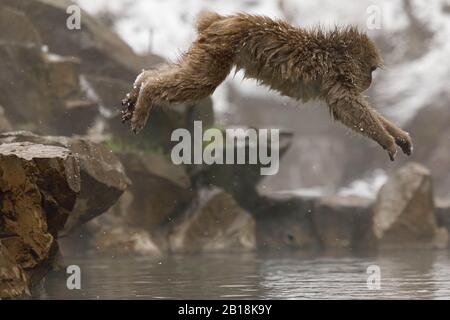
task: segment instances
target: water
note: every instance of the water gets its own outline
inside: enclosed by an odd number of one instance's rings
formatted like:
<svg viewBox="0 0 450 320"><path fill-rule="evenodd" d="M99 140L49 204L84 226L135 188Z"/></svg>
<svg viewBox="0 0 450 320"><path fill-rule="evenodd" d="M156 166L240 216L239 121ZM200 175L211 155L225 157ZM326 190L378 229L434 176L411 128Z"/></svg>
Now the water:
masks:
<svg viewBox="0 0 450 320"><path fill-rule="evenodd" d="M341 256L310 256L292 253L262 254L251 253L219 254L175 255L156 260L142 257L125 257L101 256L90 254L65 258L65 264L79 264L82 273L81 282L81 290L67 290L66 285L66 274L53 274L47 279L44 298L51 299L450 299L450 253L446 251L420 251L408 252L402 251L370 257ZM371 265L378 265L381 271L381 288L377 290L368 290L367 285L367 268Z"/></svg>

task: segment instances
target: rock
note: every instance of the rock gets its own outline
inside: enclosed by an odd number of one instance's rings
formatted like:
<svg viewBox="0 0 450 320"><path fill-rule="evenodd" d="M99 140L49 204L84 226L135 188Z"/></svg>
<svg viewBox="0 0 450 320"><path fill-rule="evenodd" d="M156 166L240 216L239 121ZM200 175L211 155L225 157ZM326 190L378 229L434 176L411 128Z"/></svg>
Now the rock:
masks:
<svg viewBox="0 0 450 320"><path fill-rule="evenodd" d="M169 249L166 237L167 226L190 205L195 195L191 187L189 177L182 166L175 166L164 155L133 151L116 150L117 154L123 164L131 183L130 187L124 192L116 203L106 213L88 223L85 227L74 234L82 238L86 248L104 251L121 252L124 246L129 249L129 253L144 254L152 256L158 256Z"/></svg>
<svg viewBox="0 0 450 320"><path fill-rule="evenodd" d="M421 165L416 163L409 163L394 174L380 190L374 206L373 221L373 231L380 248L422 248L445 247L448 241L448 235L445 229L437 227L433 197L430 171Z"/></svg>
<svg viewBox="0 0 450 320"><path fill-rule="evenodd" d="M131 146L136 150L143 150L151 152L158 152L170 155L172 147L178 143L171 141L171 136L173 131L179 128L186 128L192 132L193 123L196 119L202 121L204 130L214 123L214 115L211 98L206 98L194 104L189 105L181 104L166 106L163 108L154 108L146 125L138 135L133 134L130 129L129 124L123 124L120 119L120 115L118 114L108 119L107 124L106 132L111 133L113 143L118 145L130 147Z"/></svg>
<svg viewBox="0 0 450 320"><path fill-rule="evenodd" d="M56 98L63 99L71 98L80 96L79 74L78 70L80 64L80 60L74 57L65 57L52 54L48 54L45 56L49 71L48 74L49 80L49 86L52 93Z"/></svg>
<svg viewBox="0 0 450 320"><path fill-rule="evenodd" d="M63 102L61 108L62 112L52 125L54 129L52 132L57 132L58 135L64 135L68 136L73 135L81 135L89 132L89 131L95 124L96 117L99 115L99 107L97 103L93 101L80 99L74 99L72 100L67 100Z"/></svg>
<svg viewBox="0 0 450 320"><path fill-rule="evenodd" d="M125 226L114 226L116 227L105 228L100 232L96 233L94 241L94 246L98 251L111 253L111 252L122 255L127 254L140 254L149 257L159 257L163 254L160 249L152 239L148 231L138 228L133 228Z"/></svg>
<svg viewBox="0 0 450 320"><path fill-rule="evenodd" d="M450 185L450 126L441 131L436 139L432 139L434 148L431 152L426 162L427 167L429 167L431 171L433 180L433 187L436 195L439 196L444 197L449 195Z"/></svg>
<svg viewBox="0 0 450 320"><path fill-rule="evenodd" d="M171 231L169 237L170 247L173 252L210 252L224 250L250 250L255 248L255 224L252 216L239 206L230 194L223 192L214 192L202 200L203 204L185 218L178 221Z"/></svg>
<svg viewBox="0 0 450 320"><path fill-rule="evenodd" d="M2 259L10 262L25 273L27 289L31 289L52 267L57 261L58 247L56 241L59 231L64 227L70 212L74 207L81 183L78 161L66 148L45 145L28 142L18 142L0 144L0 213L0 232L6 234L0 237Z"/></svg>
<svg viewBox="0 0 450 320"><path fill-rule="evenodd" d="M12 126L9 121L5 114L4 109L0 104L0 132L3 132L12 130Z"/></svg>
<svg viewBox="0 0 450 320"><path fill-rule="evenodd" d="M71 30L65 26L68 15L66 11L73 2L66 0L33 0L27 1L3 0L3 3L25 13L38 31L44 43L49 47L50 51L63 56L74 56L80 58L83 62L80 66L83 73L102 75L122 79L131 82L148 61L136 55L128 45L115 33L109 28L100 23L86 12L81 10L81 30ZM55 25L61 26L55 29Z"/></svg>
<svg viewBox="0 0 450 320"><path fill-rule="evenodd" d="M285 249L316 250L320 249L320 242L316 232L312 218L312 214L314 207L315 198L285 196L283 195L272 195L269 197L260 197L256 205L252 207L251 212L255 219L257 248L261 250L272 249Z"/></svg>
<svg viewBox="0 0 450 320"><path fill-rule="evenodd" d="M121 101L126 95L130 89L131 83L122 80L117 78L108 77L100 75L85 75L86 81L98 97L101 104L104 107L109 111L113 113L118 113L121 106ZM117 125L121 125L121 121L116 117ZM122 126L129 130L128 126Z"/></svg>
<svg viewBox="0 0 450 320"><path fill-rule="evenodd" d="M31 130L43 134L83 134L92 125L99 112L97 103L86 97L80 87L76 59L64 57L53 57L53 55L42 52L41 48L33 45L0 43L0 104L4 107L9 120L15 128Z"/></svg>
<svg viewBox="0 0 450 320"><path fill-rule="evenodd" d="M292 137L292 144L283 159L283 163L278 174L269 177L263 182L266 187L264 192L269 193L281 190L286 190L302 188L316 188L319 186L332 191L336 189L344 179L345 170L341 170L348 158L348 153L346 150L345 140L339 136L321 135L317 134L313 136L306 134L297 134Z"/></svg>
<svg viewBox="0 0 450 320"><path fill-rule="evenodd" d="M45 59L40 47L31 45L0 43L0 103L4 108L10 122L17 128L25 128L39 132L49 130L50 124L54 117L55 108L48 83L48 71Z"/></svg>
<svg viewBox="0 0 450 320"><path fill-rule="evenodd" d="M372 200L353 196L349 197L327 196L320 198L315 202L312 217L314 225L321 243L325 250L345 249L352 250L356 250L362 248L366 249L372 245L368 243L367 233L370 229L371 213L371 206Z"/></svg>
<svg viewBox="0 0 450 320"><path fill-rule="evenodd" d="M447 229L448 232L450 232L450 199L448 198L439 198L437 199L436 200L436 212L438 225Z"/></svg>
<svg viewBox="0 0 450 320"><path fill-rule="evenodd" d="M132 183L128 191L129 199L123 199L111 210L119 210L118 215L124 216L124 223L133 227L138 227L151 232L158 228L161 224L166 223L171 216L176 214L177 211L181 211L189 205L193 198L194 194L190 186L190 180L183 167L173 165L167 158L162 155L149 153L131 153L118 154Z"/></svg>
<svg viewBox="0 0 450 320"><path fill-rule="evenodd" d="M0 37L0 41L9 42L35 44L39 46L41 45L41 41L40 36L38 32L30 20L22 11L6 6L2 3L0 6L0 30L2 30Z"/></svg>
<svg viewBox="0 0 450 320"><path fill-rule="evenodd" d="M220 164L204 165L196 167L190 169L191 174L195 176L197 182L205 186L216 186L232 194L240 205L248 210L252 211L253 203L259 198L259 194L265 190L265 184L267 180L274 176L265 176L261 174L261 168L269 166L267 165L246 163L237 165L224 165ZM280 161L289 149L291 145L293 137L292 133L288 132L280 132L279 137L279 145L273 148L268 143L268 154L273 154L272 152L279 152L278 166L280 166ZM249 153L250 147L247 139L244 146L234 145L234 156L243 149L245 149L245 155ZM258 144L258 147L264 147L267 142L263 141ZM228 151L226 145L223 149L225 159ZM276 165L270 164L274 167Z"/></svg>
<svg viewBox="0 0 450 320"><path fill-rule="evenodd" d="M102 145L80 138L74 138L50 136L39 136L29 132L22 131L20 132L11 132L0 134L0 142L21 142L26 141L48 145L63 147L69 149L79 162L81 175L81 191L77 198L75 206L61 233L65 235L84 223L105 212L116 202L131 182L128 178L120 161L109 149Z"/></svg>
<svg viewBox="0 0 450 320"><path fill-rule="evenodd" d="M3 251L2 245L0 248L0 298L10 298L21 297L27 295L31 295L30 289L28 283L27 276L23 269L7 260L6 259L6 255ZM2 236L0 234L0 242Z"/></svg>

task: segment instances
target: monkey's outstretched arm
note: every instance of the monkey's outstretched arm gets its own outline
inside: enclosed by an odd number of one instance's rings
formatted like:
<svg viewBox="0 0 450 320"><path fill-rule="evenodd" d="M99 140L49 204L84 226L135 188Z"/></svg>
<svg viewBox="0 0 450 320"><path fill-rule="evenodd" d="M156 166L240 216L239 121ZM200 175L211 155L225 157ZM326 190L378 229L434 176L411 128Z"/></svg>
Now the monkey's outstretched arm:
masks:
<svg viewBox="0 0 450 320"><path fill-rule="evenodd" d="M385 149L388 153L391 160L394 160L396 152L395 140L384 126L382 121L379 116L362 96L348 94L336 99L332 99L328 104L335 119L338 120L351 129L372 139Z"/></svg>

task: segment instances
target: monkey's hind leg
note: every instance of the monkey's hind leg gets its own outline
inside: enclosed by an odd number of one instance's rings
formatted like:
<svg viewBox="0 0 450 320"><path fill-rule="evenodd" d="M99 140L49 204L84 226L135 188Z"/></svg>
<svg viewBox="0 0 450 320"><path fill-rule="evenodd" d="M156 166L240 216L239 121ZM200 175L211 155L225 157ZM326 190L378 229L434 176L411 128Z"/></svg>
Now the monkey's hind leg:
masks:
<svg viewBox="0 0 450 320"><path fill-rule="evenodd" d="M161 106L176 103L194 102L204 98L212 94L216 88L226 77L231 69L231 61L222 61L214 59L205 54L202 60L206 62L205 64L199 64L191 55L189 63L183 63L175 65L163 72L159 72L156 76L149 77L146 81L142 83L131 120L131 125L133 133L138 133L145 125L152 107L156 105Z"/></svg>
<svg viewBox="0 0 450 320"><path fill-rule="evenodd" d="M128 122L132 118L142 84L148 80L152 75L153 77L158 70L153 69L151 70L143 70L137 77L133 85L132 89L121 102L123 107L121 111L121 115L122 123Z"/></svg>

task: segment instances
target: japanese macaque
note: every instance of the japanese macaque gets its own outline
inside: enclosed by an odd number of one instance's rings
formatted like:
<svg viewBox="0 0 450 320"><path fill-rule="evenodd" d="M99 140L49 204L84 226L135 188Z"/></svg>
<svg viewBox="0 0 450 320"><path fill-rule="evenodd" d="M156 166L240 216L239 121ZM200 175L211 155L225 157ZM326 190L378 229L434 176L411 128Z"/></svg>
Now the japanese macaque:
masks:
<svg viewBox="0 0 450 320"><path fill-rule="evenodd" d="M122 102L124 106L121 119L125 122L131 120L131 128L136 134L143 128L153 107L177 103L193 102L211 95L218 85L222 83L233 68L244 71L245 77L257 79L260 84L266 85L282 94L305 102L311 99L321 99L328 105L331 116L353 130L371 138L387 151L390 159L394 160L397 144L405 154L410 155L413 149L412 141L408 133L402 130L386 119L371 107L362 94L370 86L372 79L372 72L382 65L380 54L373 41L355 27L337 28L327 32L319 28L308 30L293 26L281 20L273 20L267 17L244 14L225 16L210 12L204 12L199 15L197 22L198 37L177 62L155 70L144 71L137 77L132 90Z"/></svg>

